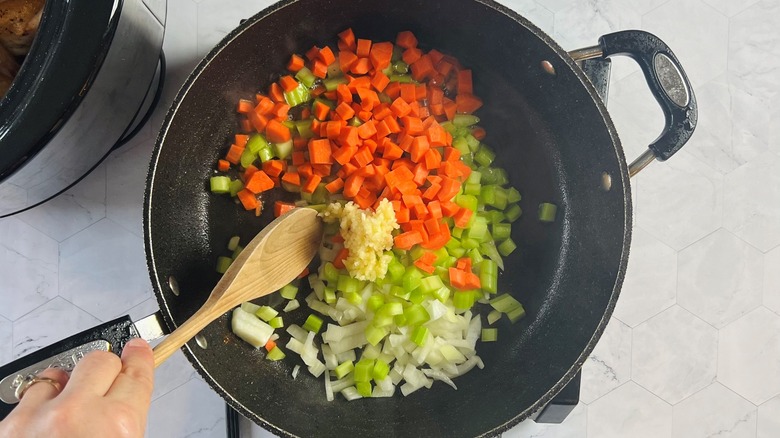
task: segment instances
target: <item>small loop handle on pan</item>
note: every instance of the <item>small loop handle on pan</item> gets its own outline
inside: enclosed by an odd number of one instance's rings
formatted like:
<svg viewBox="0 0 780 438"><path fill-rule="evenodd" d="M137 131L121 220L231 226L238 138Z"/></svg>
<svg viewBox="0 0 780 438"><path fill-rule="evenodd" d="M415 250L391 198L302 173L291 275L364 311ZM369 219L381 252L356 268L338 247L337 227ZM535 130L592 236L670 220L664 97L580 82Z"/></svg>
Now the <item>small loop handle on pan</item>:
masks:
<svg viewBox="0 0 780 438"><path fill-rule="evenodd" d="M632 177L655 159L665 161L680 149L690 138L697 124L697 103L691 86L686 74L675 55L665 43L653 34L637 30L627 30L604 35L599 40L599 45L573 51L569 53L575 61L599 57L608 58L615 55L628 56L640 65L652 93L660 105L665 116L665 126L660 135L648 146L648 150L629 165L629 172Z"/></svg>

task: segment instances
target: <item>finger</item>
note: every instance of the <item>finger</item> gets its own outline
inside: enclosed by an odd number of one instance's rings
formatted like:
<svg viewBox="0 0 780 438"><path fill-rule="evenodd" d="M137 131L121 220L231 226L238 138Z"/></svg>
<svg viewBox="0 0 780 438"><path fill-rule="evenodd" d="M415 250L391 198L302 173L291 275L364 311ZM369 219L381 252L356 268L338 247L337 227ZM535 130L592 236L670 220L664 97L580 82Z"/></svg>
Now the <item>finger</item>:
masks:
<svg viewBox="0 0 780 438"><path fill-rule="evenodd" d="M54 398L59 395L68 382L68 374L63 370L55 368L48 368L37 375L38 378L51 379L55 381L56 385L52 382L46 381L41 381L31 384L25 391L19 404L20 407L28 408L38 406L49 400ZM59 388L56 387L58 384Z"/></svg>
<svg viewBox="0 0 780 438"><path fill-rule="evenodd" d="M122 358L122 369L106 395L107 397L127 403L139 412L145 414L149 407L152 395L154 375L154 359L152 349L145 340L137 338L128 342L123 349Z"/></svg>
<svg viewBox="0 0 780 438"><path fill-rule="evenodd" d="M79 392L101 396L104 396L121 370L121 362L118 356L113 353L102 351L93 351L80 360L72 372L69 383L63 391L63 394L70 394Z"/></svg>

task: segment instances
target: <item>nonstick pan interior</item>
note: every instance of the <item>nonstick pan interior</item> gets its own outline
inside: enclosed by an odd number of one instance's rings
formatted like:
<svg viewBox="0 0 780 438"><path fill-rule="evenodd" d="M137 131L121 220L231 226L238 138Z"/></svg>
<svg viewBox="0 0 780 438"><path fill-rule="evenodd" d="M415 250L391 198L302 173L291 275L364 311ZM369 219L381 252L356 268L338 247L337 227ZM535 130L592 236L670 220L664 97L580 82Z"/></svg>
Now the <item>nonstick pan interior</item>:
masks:
<svg viewBox="0 0 780 438"><path fill-rule="evenodd" d="M201 63L180 92L163 127L150 169L145 216L146 246L154 288L169 325L180 324L202 304L218 278L213 265L232 235L239 234L245 243L270 219L270 208L258 219L226 198L209 194L207 181L218 158L223 155L237 129L235 105L239 97L249 97L278 77L291 53L303 53L313 45L335 44L335 34L351 26L358 37L392 41L399 30L413 30L424 48L434 48L453 55L474 72L475 91L486 103L478 113L489 135L484 141L498 152L497 164L507 169L513 186L521 190L524 215L513 225L512 234L520 249L506 259L507 269L499 278L499 291L511 293L524 304L528 315L515 325L501 319L498 342L477 345L486 367L456 379L457 391L437 382L432 389L394 398L326 402L322 377L316 380L303 371L294 381L290 375L296 358L273 363L231 334L227 314L202 331L208 345L205 349L190 341L184 352L209 384L241 413L277 434L307 436L470 436L498 433L525 418L545 403L576 373L603 329L614 306L625 269L630 231L630 198L625 161L607 112L584 76L557 45L528 22L495 3L466 0L398 0L391 2L364 0L303 0L286 2L265 10L233 32ZM541 224L535 217L540 201L559 204L558 219L552 224ZM285 323L300 322L309 312L302 309L285 318ZM558 74L549 76L539 65L545 59L553 64ZM177 280L181 294L174 295L168 285L170 276ZM602 173L612 176L611 190L602 189Z"/></svg>

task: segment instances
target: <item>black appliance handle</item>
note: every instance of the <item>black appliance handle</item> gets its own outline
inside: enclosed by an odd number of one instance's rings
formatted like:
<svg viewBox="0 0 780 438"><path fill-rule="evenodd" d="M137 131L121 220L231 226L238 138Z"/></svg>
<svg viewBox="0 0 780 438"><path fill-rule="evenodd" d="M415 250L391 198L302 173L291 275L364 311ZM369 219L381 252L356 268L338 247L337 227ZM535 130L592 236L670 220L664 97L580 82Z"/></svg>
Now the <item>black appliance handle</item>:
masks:
<svg viewBox="0 0 780 438"><path fill-rule="evenodd" d="M640 65L652 94L660 105L665 117L665 125L663 131L648 147L648 151L629 165L629 172L632 177L655 159L665 161L677 152L690 138L696 126L698 116L696 99L689 80L679 61L670 48L658 37L648 32L637 30L627 30L604 35L599 40L599 45L588 52L605 58L618 55L628 56ZM583 56L578 59L586 59L593 56L584 55L589 49L571 52L576 61L579 54Z"/></svg>
<svg viewBox="0 0 780 438"><path fill-rule="evenodd" d="M88 353L96 350L109 351L121 355L123 348L128 341L141 335L130 317L127 315L88 329L48 346L17 359L0 367L0 420L6 417L17 404L16 388L26 377L35 375L49 367L56 367L70 372L79 360Z"/></svg>

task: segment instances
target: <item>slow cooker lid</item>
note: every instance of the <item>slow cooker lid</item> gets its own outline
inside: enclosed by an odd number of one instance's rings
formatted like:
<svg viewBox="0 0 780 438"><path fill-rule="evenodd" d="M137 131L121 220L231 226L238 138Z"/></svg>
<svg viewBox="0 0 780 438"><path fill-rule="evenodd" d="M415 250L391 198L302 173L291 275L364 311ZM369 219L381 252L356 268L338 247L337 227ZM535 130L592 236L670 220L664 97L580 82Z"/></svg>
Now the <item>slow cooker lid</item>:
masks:
<svg viewBox="0 0 780 438"><path fill-rule="evenodd" d="M30 50L19 72L7 94L0 101L0 181L5 179L43 148L49 140L75 110L86 94L108 51L117 25L123 0L116 0L109 2L86 0L72 0L68 1L48 0L45 4L38 32Z"/></svg>

